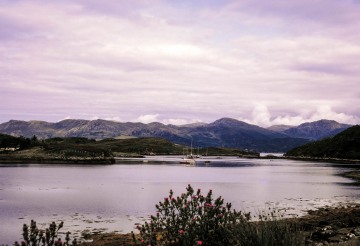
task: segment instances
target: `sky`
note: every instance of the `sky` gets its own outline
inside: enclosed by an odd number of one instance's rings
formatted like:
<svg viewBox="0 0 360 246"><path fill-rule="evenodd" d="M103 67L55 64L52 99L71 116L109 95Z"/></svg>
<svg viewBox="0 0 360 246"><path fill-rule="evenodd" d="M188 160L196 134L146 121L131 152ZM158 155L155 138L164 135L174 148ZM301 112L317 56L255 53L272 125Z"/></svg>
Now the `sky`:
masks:
<svg viewBox="0 0 360 246"><path fill-rule="evenodd" d="M244 0L90 0L0 0L0 123L12 120L41 120L56 122L65 119L100 119L149 123L154 121L176 125L197 122L211 122L223 117L228 117L265 127L278 124L297 125L305 122L327 119L350 124L360 124L360 0L278 0L266 1Z"/></svg>

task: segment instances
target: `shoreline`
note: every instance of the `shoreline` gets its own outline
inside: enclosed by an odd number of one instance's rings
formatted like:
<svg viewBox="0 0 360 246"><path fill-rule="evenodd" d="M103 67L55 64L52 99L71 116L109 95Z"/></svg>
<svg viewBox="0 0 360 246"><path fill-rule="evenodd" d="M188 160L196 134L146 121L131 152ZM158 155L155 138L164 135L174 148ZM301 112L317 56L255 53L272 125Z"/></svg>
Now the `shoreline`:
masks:
<svg viewBox="0 0 360 246"><path fill-rule="evenodd" d="M360 160L349 159L331 158L310 157L301 157L289 156L286 156L278 158L281 159L298 160L304 161L308 161L325 162L335 163L352 164L360 164Z"/></svg>
<svg viewBox="0 0 360 246"><path fill-rule="evenodd" d="M316 210L309 210L307 214L298 218L289 218L281 220L280 221L295 223L298 225L303 236L303 245L315 246L322 245L344 245L348 246L353 245L360 245L360 204L350 204L346 206L334 207L323 207ZM132 240L131 233L124 233L124 234L113 232L107 233L94 233L86 235L86 239L92 242L84 242L79 245L83 246L122 246L131 246L135 245Z"/></svg>
<svg viewBox="0 0 360 246"><path fill-rule="evenodd" d="M360 185L360 170L356 170L352 171L346 172L339 174L340 176L352 179L356 184Z"/></svg>
<svg viewBox="0 0 360 246"><path fill-rule="evenodd" d="M0 157L0 164L95 164L112 164L116 163L114 158L110 158L88 159L77 158L69 159L47 158L8 158Z"/></svg>

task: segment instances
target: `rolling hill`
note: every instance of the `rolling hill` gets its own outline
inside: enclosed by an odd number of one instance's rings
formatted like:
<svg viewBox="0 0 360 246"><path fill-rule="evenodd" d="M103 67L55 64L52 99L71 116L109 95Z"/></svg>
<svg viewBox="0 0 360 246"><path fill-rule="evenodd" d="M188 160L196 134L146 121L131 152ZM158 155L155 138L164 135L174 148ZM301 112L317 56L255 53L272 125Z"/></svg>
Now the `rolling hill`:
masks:
<svg viewBox="0 0 360 246"><path fill-rule="evenodd" d="M360 126L356 125L349 128L333 137L324 139L301 146L300 146L289 151L285 154L286 156L297 157L305 157L328 158L353 159L360 160Z"/></svg>

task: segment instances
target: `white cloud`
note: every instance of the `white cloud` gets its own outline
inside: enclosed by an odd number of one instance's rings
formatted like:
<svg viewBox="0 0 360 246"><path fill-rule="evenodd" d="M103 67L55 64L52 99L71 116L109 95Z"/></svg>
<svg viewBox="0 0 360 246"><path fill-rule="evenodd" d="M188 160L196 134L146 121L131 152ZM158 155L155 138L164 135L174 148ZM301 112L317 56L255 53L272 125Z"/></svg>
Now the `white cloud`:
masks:
<svg viewBox="0 0 360 246"><path fill-rule="evenodd" d="M97 120L101 118L98 116L94 116L89 119L91 120Z"/></svg>
<svg viewBox="0 0 360 246"><path fill-rule="evenodd" d="M204 122L198 119L192 119L176 118L167 118L169 119L164 119L160 121L164 124L180 125L184 125L188 124L197 123Z"/></svg>
<svg viewBox="0 0 360 246"><path fill-rule="evenodd" d="M355 116L342 113L338 113L333 110L328 106L318 106L316 109L309 113L304 113L300 112L295 116L288 115L282 116L272 116L267 106L263 105L257 105L253 110L251 118L240 118L238 119L248 123L266 127L273 125L291 125L295 126L307 122L311 122L321 120L323 119L334 120L340 123L353 124L358 124L360 119Z"/></svg>
<svg viewBox="0 0 360 246"><path fill-rule="evenodd" d="M134 122L141 122L146 124L154 122L158 122L159 120L158 121L159 114L148 114L146 115L142 115L135 119Z"/></svg>
<svg viewBox="0 0 360 246"><path fill-rule="evenodd" d="M105 117L104 119L106 120L119 122L123 122L122 118L117 116L112 116L114 117Z"/></svg>
<svg viewBox="0 0 360 246"><path fill-rule="evenodd" d="M61 121L71 119L73 119L69 116L65 116L67 117L60 119L62 120L58 120Z"/></svg>
<svg viewBox="0 0 360 246"><path fill-rule="evenodd" d="M309 119L307 120L312 121L323 119L329 119L337 121L343 123L351 124L355 124L359 123L359 118L358 118L355 116L350 115L343 113L338 113L333 110L332 109L330 106L327 105L317 106L317 111L313 113Z"/></svg>

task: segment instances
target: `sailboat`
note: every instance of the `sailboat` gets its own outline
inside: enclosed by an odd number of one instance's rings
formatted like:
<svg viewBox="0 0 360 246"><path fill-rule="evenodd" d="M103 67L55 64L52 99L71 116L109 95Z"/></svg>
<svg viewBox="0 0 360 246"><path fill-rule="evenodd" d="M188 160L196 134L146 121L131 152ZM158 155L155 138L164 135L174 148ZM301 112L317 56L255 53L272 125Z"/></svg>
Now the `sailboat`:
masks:
<svg viewBox="0 0 360 246"><path fill-rule="evenodd" d="M199 153L199 148L200 150L199 146L197 149L197 153L196 158L201 158L202 157Z"/></svg>
<svg viewBox="0 0 360 246"><path fill-rule="evenodd" d="M188 154L185 156L183 158L180 162L180 164L193 165L197 164L196 163L195 158L196 158L192 153L192 141L191 139L191 144L190 155Z"/></svg>

